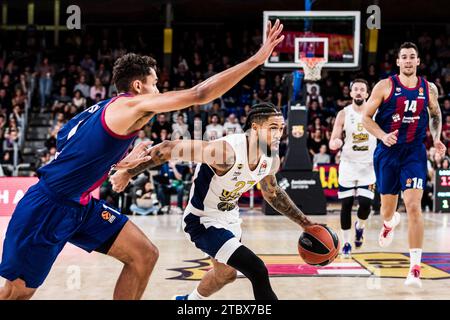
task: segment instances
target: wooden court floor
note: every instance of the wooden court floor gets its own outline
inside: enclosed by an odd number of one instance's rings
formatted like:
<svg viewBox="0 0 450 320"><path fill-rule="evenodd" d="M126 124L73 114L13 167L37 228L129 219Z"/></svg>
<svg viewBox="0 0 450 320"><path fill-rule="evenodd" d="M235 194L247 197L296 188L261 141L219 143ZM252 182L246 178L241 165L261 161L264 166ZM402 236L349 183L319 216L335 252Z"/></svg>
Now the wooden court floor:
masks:
<svg viewBox="0 0 450 320"><path fill-rule="evenodd" d="M297 226L284 217L278 216L264 216L257 211L243 216L243 242L264 260L270 272L272 286L280 299L450 299L450 227L449 214L424 214L425 222L425 237L422 269L423 281L423 289L406 288L403 284L409 265L407 238L407 217L403 212L401 224L397 227L394 241L391 247L383 249L378 246L377 238L381 222L380 216L372 216L367 224L364 245L359 251L354 251L351 259L337 259L329 266L318 268L305 265L297 254L297 241L301 231ZM189 293L209 267L209 260L187 240L183 232L179 230L180 215L164 215L166 216L131 217L131 220L141 228L159 248L160 257L143 299L171 299L172 295ZM47 280L35 295L33 299L111 299L115 282L121 270L121 264L109 257L96 253L89 254L69 244L65 248L57 260ZM253 299L250 282L244 278L239 279L211 297L211 299ZM339 231L339 216L335 214L324 216L312 216L314 220L328 225ZM9 218L0 216L0 243L2 243ZM0 278L0 286L5 281Z"/></svg>

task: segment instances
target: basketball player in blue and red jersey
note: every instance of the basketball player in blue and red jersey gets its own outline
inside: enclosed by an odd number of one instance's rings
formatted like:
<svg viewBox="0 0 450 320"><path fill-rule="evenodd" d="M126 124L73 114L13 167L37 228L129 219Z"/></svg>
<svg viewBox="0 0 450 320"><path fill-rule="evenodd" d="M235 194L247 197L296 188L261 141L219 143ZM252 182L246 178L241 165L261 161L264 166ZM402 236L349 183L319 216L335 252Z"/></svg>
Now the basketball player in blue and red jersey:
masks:
<svg viewBox="0 0 450 320"><path fill-rule="evenodd" d="M114 289L114 299L139 299L143 294L158 256L157 249L144 234L124 216L104 202L92 198L91 194L107 177L112 166L121 160L134 140L137 132L157 113L181 109L196 104L204 104L222 95L267 59L275 46L285 38L280 35L283 25L277 20L274 25L268 24L267 39L258 52L247 60L212 77L190 89L159 94L157 87L156 62L151 57L128 54L117 60L114 67L113 80L120 94L115 98L99 102L72 119L59 132L57 142L57 158L39 170L39 182L30 188L18 204L9 224L4 242L0 275L8 280L0 291L0 299L29 299L45 280L56 258L67 242L71 243L89 252L96 251L112 256L125 264Z"/></svg>
<svg viewBox="0 0 450 320"><path fill-rule="evenodd" d="M381 195L381 213L384 219L384 223L379 236L379 244L383 247L389 246L393 240L394 228L400 223L400 214L395 212L398 199L398 192L402 191L408 217L408 235L410 251L410 270L404 285L416 287L421 287L420 269L424 230L423 219L421 209L421 201L427 173L427 160L424 142L428 123L434 142L434 146L439 154L443 156L446 151L446 147L440 140L442 123L440 107L438 101L438 91L435 85L416 74L420 61L417 46L409 41L400 46L397 59L400 73L380 81L375 86L372 93L363 110L363 126L379 140L374 155L374 165L378 189ZM371 117L376 113L375 120Z"/></svg>

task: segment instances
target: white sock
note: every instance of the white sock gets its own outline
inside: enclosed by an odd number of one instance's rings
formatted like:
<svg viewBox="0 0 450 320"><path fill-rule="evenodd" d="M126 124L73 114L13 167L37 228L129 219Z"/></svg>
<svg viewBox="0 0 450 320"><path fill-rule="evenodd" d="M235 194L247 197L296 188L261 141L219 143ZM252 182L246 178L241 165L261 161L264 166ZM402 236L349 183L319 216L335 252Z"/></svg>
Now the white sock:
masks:
<svg viewBox="0 0 450 320"><path fill-rule="evenodd" d="M196 287L193 292L188 296L188 300L202 300L206 298L207 297L201 296L198 291Z"/></svg>
<svg viewBox="0 0 450 320"><path fill-rule="evenodd" d="M422 249L420 248L411 248L410 251L410 268L411 270L413 266L416 265L420 266L421 265L421 261Z"/></svg>
<svg viewBox="0 0 450 320"><path fill-rule="evenodd" d="M358 219L356 226L356 228L360 229L364 229L365 227L365 220Z"/></svg>
<svg viewBox="0 0 450 320"><path fill-rule="evenodd" d="M343 230L341 229L343 241L343 244L348 243L350 243L351 239L351 229L347 230Z"/></svg>

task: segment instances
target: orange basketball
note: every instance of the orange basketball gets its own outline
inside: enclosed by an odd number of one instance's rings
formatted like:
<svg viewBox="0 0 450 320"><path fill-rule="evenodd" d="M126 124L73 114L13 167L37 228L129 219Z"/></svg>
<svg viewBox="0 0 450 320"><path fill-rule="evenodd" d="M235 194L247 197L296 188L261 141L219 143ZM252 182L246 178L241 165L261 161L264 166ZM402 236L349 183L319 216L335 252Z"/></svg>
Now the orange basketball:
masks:
<svg viewBox="0 0 450 320"><path fill-rule="evenodd" d="M330 227L319 225L312 225L314 226L307 227L301 235L299 239L298 246L299 253L302 258L307 264L324 266L332 262L338 255L340 246L339 239L335 232Z"/></svg>

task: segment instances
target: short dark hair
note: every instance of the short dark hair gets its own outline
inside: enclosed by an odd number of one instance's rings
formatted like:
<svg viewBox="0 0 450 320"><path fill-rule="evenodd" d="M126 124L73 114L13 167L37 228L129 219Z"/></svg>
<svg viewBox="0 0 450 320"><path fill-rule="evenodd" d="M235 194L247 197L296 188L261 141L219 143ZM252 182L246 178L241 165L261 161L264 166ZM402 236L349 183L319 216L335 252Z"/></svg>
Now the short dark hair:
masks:
<svg viewBox="0 0 450 320"><path fill-rule="evenodd" d="M419 56L419 52L418 48L416 44L412 42L405 42L399 47L398 54L399 56L401 49L409 49L411 48L415 50L418 58Z"/></svg>
<svg viewBox="0 0 450 320"><path fill-rule="evenodd" d="M263 102L265 103L260 103L252 106L251 110L247 116L246 122L243 129L245 131L251 128L251 124L254 122L260 122L264 120L266 120L271 116L278 116L282 115L281 111L273 104L268 102Z"/></svg>
<svg viewBox="0 0 450 320"><path fill-rule="evenodd" d="M350 90L351 90L354 84L357 83L362 83L366 85L367 92L369 92L369 85L368 81L362 78L357 78L353 80L350 84Z"/></svg>
<svg viewBox="0 0 450 320"><path fill-rule="evenodd" d="M112 80L119 92L125 92L130 90L131 84L134 80L139 80L145 82L147 76L151 74L152 67L156 72L156 60L149 56L145 56L139 55L132 53L128 53L119 58L114 64Z"/></svg>

